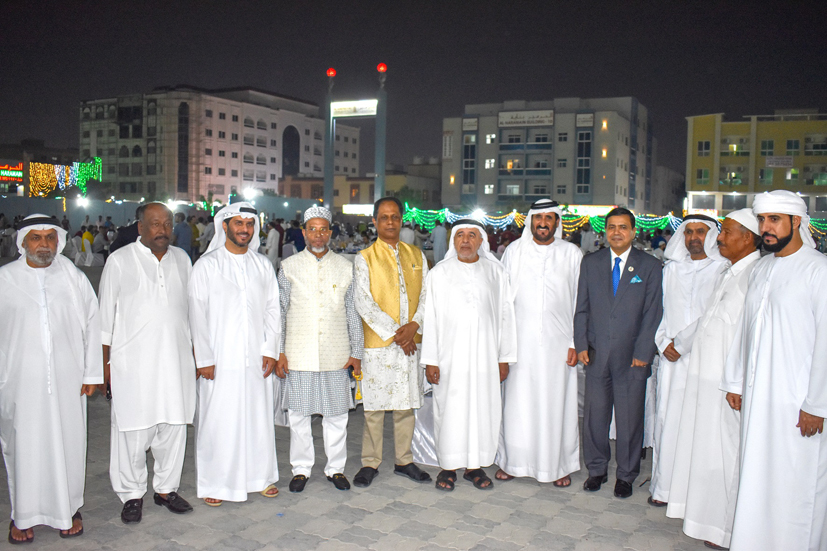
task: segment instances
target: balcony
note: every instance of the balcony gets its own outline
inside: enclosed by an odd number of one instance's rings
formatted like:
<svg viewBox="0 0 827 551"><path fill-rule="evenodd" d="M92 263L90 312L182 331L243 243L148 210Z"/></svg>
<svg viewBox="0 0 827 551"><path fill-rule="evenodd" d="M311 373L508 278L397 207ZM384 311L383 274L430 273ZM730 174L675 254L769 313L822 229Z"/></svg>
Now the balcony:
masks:
<svg viewBox="0 0 827 551"><path fill-rule="evenodd" d="M499 171L499 175L502 176L522 176L524 172L522 168L518 168L514 169L500 169Z"/></svg>
<svg viewBox="0 0 827 551"><path fill-rule="evenodd" d="M533 142L525 144L527 150L552 150L552 142Z"/></svg>
<svg viewBox="0 0 827 551"><path fill-rule="evenodd" d="M499 151L514 151L521 150L525 149L526 144L520 143L501 143L499 147Z"/></svg>
<svg viewBox="0 0 827 551"><path fill-rule="evenodd" d="M551 168L530 168L525 171L527 176L535 175L544 176L551 176Z"/></svg>

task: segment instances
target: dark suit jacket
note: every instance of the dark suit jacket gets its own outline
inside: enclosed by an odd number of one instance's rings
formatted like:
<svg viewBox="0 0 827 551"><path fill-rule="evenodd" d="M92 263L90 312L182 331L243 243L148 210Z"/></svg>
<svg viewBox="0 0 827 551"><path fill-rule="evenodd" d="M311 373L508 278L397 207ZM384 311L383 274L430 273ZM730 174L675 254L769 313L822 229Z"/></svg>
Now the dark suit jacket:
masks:
<svg viewBox="0 0 827 551"><path fill-rule="evenodd" d="M589 351L590 362L586 369L590 375L599 376L607 374L610 366L616 369L628 369L629 378L645 380L651 373L651 366L631 369L633 358L651 364L656 352L655 334L662 317L662 269L660 261L654 257L632 247L623 271L616 295L612 293L612 265L610 248L605 248L584 257L581 264L576 311L574 319L574 341L577 352ZM641 282L631 283L636 276Z"/></svg>

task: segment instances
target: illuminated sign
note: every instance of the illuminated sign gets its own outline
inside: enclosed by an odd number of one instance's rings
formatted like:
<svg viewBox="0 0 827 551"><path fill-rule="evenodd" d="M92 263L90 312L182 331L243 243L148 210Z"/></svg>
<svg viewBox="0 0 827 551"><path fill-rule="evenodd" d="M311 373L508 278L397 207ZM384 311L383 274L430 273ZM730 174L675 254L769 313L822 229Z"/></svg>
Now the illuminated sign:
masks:
<svg viewBox="0 0 827 551"><path fill-rule="evenodd" d="M604 205L570 205L565 209L567 213L579 216L603 216L616 207L613 205L608 206Z"/></svg>
<svg viewBox="0 0 827 551"><path fill-rule="evenodd" d="M374 204L345 204L342 208L343 214L349 214L363 216L373 216Z"/></svg>
<svg viewBox="0 0 827 551"><path fill-rule="evenodd" d="M375 116L377 112L378 99L372 99L370 100L331 102L330 107L332 117L336 118L347 117L356 117Z"/></svg>
<svg viewBox="0 0 827 551"><path fill-rule="evenodd" d="M16 165L7 164L5 165L0 165L0 181L9 182L23 182L23 163L21 162Z"/></svg>
<svg viewBox="0 0 827 551"><path fill-rule="evenodd" d="M498 127L515 127L538 126L553 126L554 122L554 110L538 110L536 111L524 111L502 112L498 112Z"/></svg>

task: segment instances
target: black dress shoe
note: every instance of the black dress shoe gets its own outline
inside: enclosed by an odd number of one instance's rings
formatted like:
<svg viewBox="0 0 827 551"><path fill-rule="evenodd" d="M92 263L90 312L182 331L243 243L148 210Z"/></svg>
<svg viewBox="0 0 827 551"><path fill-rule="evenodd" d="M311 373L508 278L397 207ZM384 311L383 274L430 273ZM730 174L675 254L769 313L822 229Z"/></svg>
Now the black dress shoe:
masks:
<svg viewBox="0 0 827 551"><path fill-rule="evenodd" d="M165 506L170 511L177 514L182 514L190 512L193 510L192 506L183 498L175 492L168 493L166 499L157 493L154 493L154 500L155 504Z"/></svg>
<svg viewBox="0 0 827 551"><path fill-rule="evenodd" d="M337 473L326 478L332 482L335 487L339 490L349 490L351 486L349 482L345 476L341 473Z"/></svg>
<svg viewBox="0 0 827 551"><path fill-rule="evenodd" d="M394 474L407 477L416 482L421 483L429 482L432 480L430 475L421 469L413 463L410 463L406 465L394 465Z"/></svg>
<svg viewBox="0 0 827 551"><path fill-rule="evenodd" d="M378 470L374 468L369 467L365 466L367 467L363 467L359 470L354 478L354 484L359 487L367 487L371 484L373 479L377 476Z"/></svg>
<svg viewBox="0 0 827 551"><path fill-rule="evenodd" d="M593 476L589 476L585 481L583 486L584 490L592 492L599 491L603 483L606 483L608 480L608 474Z"/></svg>
<svg viewBox="0 0 827 551"><path fill-rule="evenodd" d="M142 510L143 498L139 499L134 499L126 501L124 504L121 515L122 522L125 524L138 523L142 520Z"/></svg>
<svg viewBox="0 0 827 551"><path fill-rule="evenodd" d="M614 495L619 498L627 498L631 496L633 492L632 484L628 482L618 479L615 486Z"/></svg>
<svg viewBox="0 0 827 551"><path fill-rule="evenodd" d="M302 492L304 489L308 479L305 475L295 475L291 480L289 484L289 491L295 493Z"/></svg>

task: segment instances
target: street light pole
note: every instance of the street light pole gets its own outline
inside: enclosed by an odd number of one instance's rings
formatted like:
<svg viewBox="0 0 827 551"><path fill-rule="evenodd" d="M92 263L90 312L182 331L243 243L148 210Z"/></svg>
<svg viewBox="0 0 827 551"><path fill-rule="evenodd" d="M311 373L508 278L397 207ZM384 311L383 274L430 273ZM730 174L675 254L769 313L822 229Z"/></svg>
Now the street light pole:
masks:
<svg viewBox="0 0 827 551"><path fill-rule="evenodd" d="M336 70L332 67L327 70L328 82L328 90L324 109L325 115L324 157L324 191L323 196L324 206L333 212L334 188L334 150L335 128L335 119L332 114L331 106L332 100L332 91L336 74Z"/></svg>
<svg viewBox="0 0 827 551"><path fill-rule="evenodd" d="M377 95L376 128L375 155L375 167L374 202L385 196L386 143L386 116L387 94L384 86L386 78L387 66L385 63L381 63L376 67L379 74L379 88Z"/></svg>

